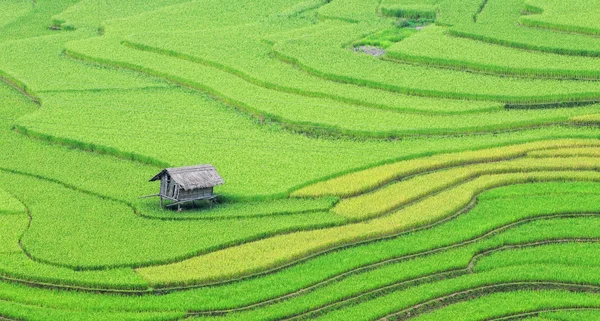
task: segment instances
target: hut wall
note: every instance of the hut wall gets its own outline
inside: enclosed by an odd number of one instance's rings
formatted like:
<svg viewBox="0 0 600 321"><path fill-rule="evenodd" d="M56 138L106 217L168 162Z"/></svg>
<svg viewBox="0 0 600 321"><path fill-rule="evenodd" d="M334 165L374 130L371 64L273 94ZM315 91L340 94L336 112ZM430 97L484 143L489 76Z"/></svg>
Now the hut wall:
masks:
<svg viewBox="0 0 600 321"><path fill-rule="evenodd" d="M179 200L192 200L205 198L209 196L213 195L213 188L211 187L209 188L204 188L189 190L188 191L181 189L179 193Z"/></svg>
<svg viewBox="0 0 600 321"><path fill-rule="evenodd" d="M178 189L178 186L172 178L167 174L165 174L161 179L160 191L160 195L170 198L176 198Z"/></svg>
<svg viewBox="0 0 600 321"><path fill-rule="evenodd" d="M166 195L169 197L175 198L176 196L176 188L177 184L171 179L169 177L167 184L167 190Z"/></svg>
<svg viewBox="0 0 600 321"><path fill-rule="evenodd" d="M164 174L162 178L161 179L160 184L160 195L167 195L167 174Z"/></svg>

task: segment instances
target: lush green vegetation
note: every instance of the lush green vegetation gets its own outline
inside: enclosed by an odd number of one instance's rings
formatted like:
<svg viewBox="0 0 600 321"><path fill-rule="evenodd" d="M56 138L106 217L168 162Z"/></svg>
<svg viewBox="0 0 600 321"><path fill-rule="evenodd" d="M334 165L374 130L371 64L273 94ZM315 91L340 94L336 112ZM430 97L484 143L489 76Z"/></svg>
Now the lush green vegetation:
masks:
<svg viewBox="0 0 600 321"><path fill-rule="evenodd" d="M388 48L388 58L422 64L511 76L542 78L585 79L598 79L599 75L595 66L599 59L591 57L568 56L539 52L529 52L513 48L479 42L472 39L451 37L447 33L447 28L431 26L395 45Z"/></svg>
<svg viewBox="0 0 600 321"><path fill-rule="evenodd" d="M458 303L446 308L414 318L416 320L447 320L459 318L466 320L480 320L486 318L492 318L507 315L511 315L550 308L567 309L575 306L580 307L598 307L598 296L593 294L572 294L566 291L517 291L509 293L497 293L464 303ZM493 310L488 308L493 305Z"/></svg>
<svg viewBox="0 0 600 321"><path fill-rule="evenodd" d="M469 38L485 42L523 49L567 55L598 57L600 53L600 42L598 38L584 35L561 33L546 29L530 28L523 28L518 25L525 7L525 2L521 0L499 1L487 1L484 10L477 16L476 23L463 23L454 25L449 31L450 35Z"/></svg>
<svg viewBox="0 0 600 321"><path fill-rule="evenodd" d="M0 319L19 320L380 320L600 320L600 242L600 161L599 10L591 0L258 0L254 1L180 0L124 1L66 0L4 0L0 7ZM163 168L212 163L227 182L216 188L217 204L184 205L182 212L160 208L158 199L138 197L156 193L158 185L147 181Z"/></svg>
<svg viewBox="0 0 600 321"><path fill-rule="evenodd" d="M322 268L328 266L334 267L340 272L356 266L363 266L368 262L378 262L390 255L400 258L432 248L448 246L455 242L466 243L456 250L430 256L426 255L415 261L399 259L397 264L386 264L374 270L368 269L340 284L334 281L331 289L325 288L316 292L312 291L308 299L298 298L295 304L286 303L272 308L279 313L289 313L302 310L303 304L315 304L329 301L332 294L344 297L367 289L363 286L376 287L423 273L425 268L433 272L467 265L472 255L486 249L509 244L524 244L546 239L596 237L597 233L593 223L598 220L595 216L536 220L523 224L518 224L500 234L487 232L527 218L551 216L557 213L597 208L598 194L584 198L578 193L593 190L595 183L546 183L539 186L535 184L518 185L493 191L497 193L529 191L524 194L535 192L540 188L547 190L563 187L547 196L526 196L521 199L535 205L522 212L523 206L513 198L481 198L481 204L465 215L432 229L381 242L372 243L325 255L269 276L223 286L174 293L157 297L119 297L96 295L79 295L69 292L56 293L62 308L80 306L85 302L86 309L101 311L110 307L114 309L164 309L168 307L189 310L202 309L201 304L207 307L220 308L235 306L243 302L251 302L261 297L268 298L276 292L287 291L327 276L333 276L337 272ZM29 295L27 302L45 305L52 301L51 297ZM474 243L467 241L483 234L489 236ZM288 280L285 287L277 286L277 279ZM247 293L242 297L232 297L226 293ZM193 300L178 301L179 296L193 297ZM485 258L475 265L483 264L494 256ZM569 195L563 194L564 189L574 191ZM247 287L254 288L256 291L242 291ZM362 253L375 253L380 253L375 257ZM443 238L431 237L439 234L447 236ZM552 212L545 211L546 206L553 208ZM343 292L339 291L344 283L346 288ZM505 213L512 213L512 217L507 217ZM553 263L563 262L560 258ZM578 203L568 201L578 199ZM185 301L188 306L181 306ZM263 291L268 288L273 291Z"/></svg>
<svg viewBox="0 0 600 321"><path fill-rule="evenodd" d="M524 25L532 27L554 29L554 30L594 35L600 35L600 25L595 17L600 13L598 7L593 5L589 2L580 0L566 2L554 0L552 1L526 0L526 9L530 12L535 13L534 15L526 16L520 18L520 22Z"/></svg>
<svg viewBox="0 0 600 321"><path fill-rule="evenodd" d="M556 140L514 145L497 148L448 154L443 154L401 161L374 167L361 171L354 172L308 186L291 194L298 197L327 195L350 196L363 193L381 186L394 180L413 175L418 173L436 170L446 167L451 167L465 164L482 163L512 159L526 156L530 152L543 151L559 151L573 147L585 147L585 150L598 144L595 140Z"/></svg>

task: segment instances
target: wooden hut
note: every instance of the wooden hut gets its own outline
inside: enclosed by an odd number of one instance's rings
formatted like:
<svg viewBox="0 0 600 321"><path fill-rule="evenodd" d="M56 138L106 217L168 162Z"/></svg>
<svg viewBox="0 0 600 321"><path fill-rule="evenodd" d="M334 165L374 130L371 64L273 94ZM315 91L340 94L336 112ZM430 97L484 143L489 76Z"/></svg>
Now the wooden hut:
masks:
<svg viewBox="0 0 600 321"><path fill-rule="evenodd" d="M187 202L191 202L199 200L207 200L211 202L218 196L213 193L213 188L218 185L224 184L224 180L217 172L214 166L209 164L205 165L201 165L173 168L166 168L154 176L150 181L160 180L160 193L153 196L160 196L160 206L163 207L163 198L174 202L166 206L172 206L177 205L179 211L181 208L181 204Z"/></svg>

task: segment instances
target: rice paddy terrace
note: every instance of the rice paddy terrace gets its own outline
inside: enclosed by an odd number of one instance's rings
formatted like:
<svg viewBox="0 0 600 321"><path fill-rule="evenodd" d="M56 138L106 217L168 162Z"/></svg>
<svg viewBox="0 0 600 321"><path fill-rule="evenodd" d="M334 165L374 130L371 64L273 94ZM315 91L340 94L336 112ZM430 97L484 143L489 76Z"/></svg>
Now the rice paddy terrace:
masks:
<svg viewBox="0 0 600 321"><path fill-rule="evenodd" d="M548 321L600 320L600 12L593 0L178 0L128 1L68 0L0 0L0 279L0 320L250 320L456 320L475 321L508 320ZM213 208L189 208L181 212L160 209L157 199L138 199L156 192L158 186L147 181L162 168L212 163L227 182L216 188L221 203Z"/></svg>

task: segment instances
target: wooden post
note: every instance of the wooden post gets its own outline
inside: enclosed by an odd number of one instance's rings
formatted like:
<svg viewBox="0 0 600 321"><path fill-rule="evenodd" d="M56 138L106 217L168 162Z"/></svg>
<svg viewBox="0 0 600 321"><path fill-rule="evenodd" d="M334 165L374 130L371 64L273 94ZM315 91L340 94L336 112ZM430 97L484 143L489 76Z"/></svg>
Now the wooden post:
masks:
<svg viewBox="0 0 600 321"><path fill-rule="evenodd" d="M183 211L181 209L181 203L179 203L177 205L178 209L178 213L179 212Z"/></svg>
<svg viewBox="0 0 600 321"><path fill-rule="evenodd" d="M163 208L163 199L161 194L160 199L160 207Z"/></svg>

